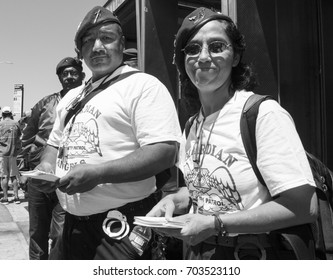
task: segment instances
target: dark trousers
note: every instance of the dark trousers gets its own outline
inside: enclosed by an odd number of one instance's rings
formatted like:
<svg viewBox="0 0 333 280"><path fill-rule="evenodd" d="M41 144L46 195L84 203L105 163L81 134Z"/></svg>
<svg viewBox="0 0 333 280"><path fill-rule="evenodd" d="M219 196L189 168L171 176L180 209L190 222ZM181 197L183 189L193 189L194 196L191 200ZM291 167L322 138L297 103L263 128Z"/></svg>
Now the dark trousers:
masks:
<svg viewBox="0 0 333 280"><path fill-rule="evenodd" d="M104 220L107 215L108 211L106 212L89 216L79 217L66 213L63 236L64 254L65 259L74 260L124 260L147 259L151 259L151 250L147 250L141 257L137 254L129 240L128 235L122 239L118 240L111 238L103 232L102 225ZM116 209L109 209L112 210L117 210L126 216L131 231L134 226L133 224L134 216L145 216L157 202L157 196L153 193L151 196L140 201L126 204L126 205Z"/></svg>
<svg viewBox="0 0 333 280"><path fill-rule="evenodd" d="M28 187L28 199L29 221L29 233L30 237L29 248L29 258L32 260L62 259L62 243L61 239L64 221L65 212L60 205L57 196L55 192L48 194L43 193L37 190L33 187ZM50 253L49 252L49 239L51 240Z"/></svg>

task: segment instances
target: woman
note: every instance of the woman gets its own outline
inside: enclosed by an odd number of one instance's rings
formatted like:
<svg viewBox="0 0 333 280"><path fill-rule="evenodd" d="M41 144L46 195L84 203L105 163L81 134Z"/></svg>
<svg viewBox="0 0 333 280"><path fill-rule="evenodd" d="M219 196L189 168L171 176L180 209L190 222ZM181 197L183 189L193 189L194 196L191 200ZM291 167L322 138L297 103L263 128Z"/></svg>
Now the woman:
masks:
<svg viewBox="0 0 333 280"><path fill-rule="evenodd" d="M279 235L273 234L277 230L313 222L316 218L317 208L313 177L301 142L294 126L291 116L273 100L266 101L260 106L256 129L256 136L258 155L257 164L268 187L261 185L253 171L245 152L240 133L240 118L242 109L255 84L255 79L249 66L245 65L241 61L245 46L244 38L230 18L206 8L198 8L185 18L175 40L175 63L179 72L183 97L192 112L199 111L194 117L186 142L180 149L179 166L184 175L186 186L181 188L177 193L166 196L149 212L148 216L164 216L168 219L185 222L185 226L180 230L159 229L160 233L180 238L189 244L186 259L290 259L295 257L288 247L279 243Z"/></svg>

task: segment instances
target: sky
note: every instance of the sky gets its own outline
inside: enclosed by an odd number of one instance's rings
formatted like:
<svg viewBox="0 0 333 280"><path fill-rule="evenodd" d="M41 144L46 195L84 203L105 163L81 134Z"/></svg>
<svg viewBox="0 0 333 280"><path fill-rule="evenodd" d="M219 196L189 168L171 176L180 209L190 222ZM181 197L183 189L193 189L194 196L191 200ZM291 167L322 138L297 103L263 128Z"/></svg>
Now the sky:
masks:
<svg viewBox="0 0 333 280"><path fill-rule="evenodd" d="M74 45L74 37L79 24L87 13L90 10L95 6L103 6L108 0L0 0L0 7L0 107L8 106L13 107L14 84L24 84L24 97L23 112L30 110L39 100L45 96L61 90L61 85L55 72L56 66L61 59L68 56L75 56ZM84 65L87 80L91 75L91 71Z"/></svg>

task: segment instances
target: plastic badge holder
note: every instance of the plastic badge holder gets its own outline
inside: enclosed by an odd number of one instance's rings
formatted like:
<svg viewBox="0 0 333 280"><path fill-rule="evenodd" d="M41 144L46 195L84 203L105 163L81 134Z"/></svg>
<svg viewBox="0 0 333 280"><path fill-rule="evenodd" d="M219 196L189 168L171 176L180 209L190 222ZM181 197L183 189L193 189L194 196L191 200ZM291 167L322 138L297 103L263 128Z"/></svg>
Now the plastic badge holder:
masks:
<svg viewBox="0 0 333 280"><path fill-rule="evenodd" d="M139 226L135 226L130 234L129 239L131 242L136 251L139 255L141 257L147 247L152 235L151 229L146 227Z"/></svg>

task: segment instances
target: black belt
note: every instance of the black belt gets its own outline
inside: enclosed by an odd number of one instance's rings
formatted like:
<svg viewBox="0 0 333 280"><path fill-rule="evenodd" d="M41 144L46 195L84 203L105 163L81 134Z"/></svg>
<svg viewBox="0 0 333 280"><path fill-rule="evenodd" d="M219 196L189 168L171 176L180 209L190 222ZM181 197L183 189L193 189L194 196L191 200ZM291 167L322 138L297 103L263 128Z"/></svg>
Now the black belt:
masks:
<svg viewBox="0 0 333 280"><path fill-rule="evenodd" d="M67 212L67 214L77 220L82 221L104 220L106 217L108 212L114 210L116 210L120 212L125 215L130 214L134 214L141 210L148 209L146 208L151 209L150 205L154 205L157 203L156 198L160 194L157 192L155 192L148 197L144 199L137 201L128 203L118 208L116 208L110 209L104 212L91 215L83 216L79 216L71 214Z"/></svg>
<svg viewBox="0 0 333 280"><path fill-rule="evenodd" d="M202 242L213 245L217 245L229 247L236 247L240 245L241 244L243 248L249 248L249 249L253 247L253 243L255 245L260 244L262 247L267 248L272 247L270 236L267 234L239 234L241 235L233 236L212 236Z"/></svg>

